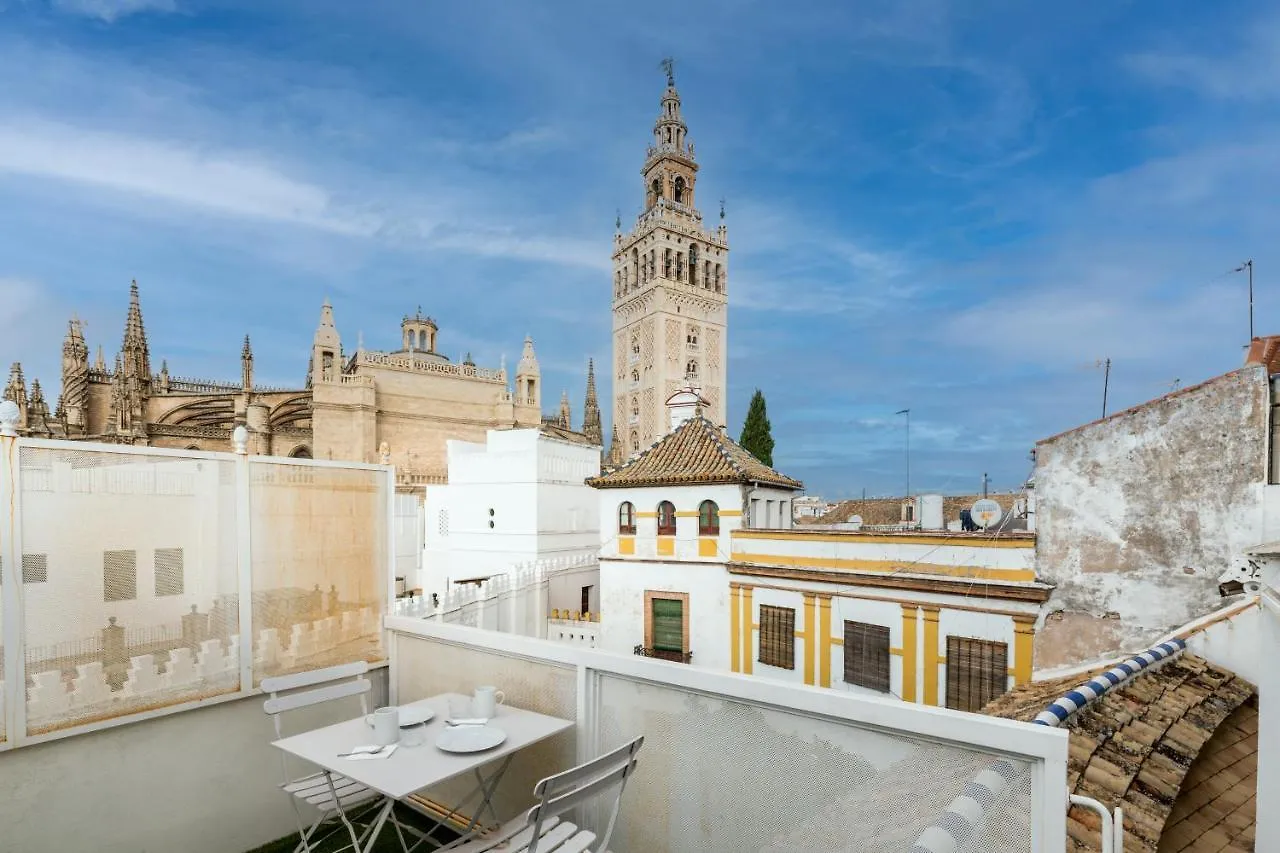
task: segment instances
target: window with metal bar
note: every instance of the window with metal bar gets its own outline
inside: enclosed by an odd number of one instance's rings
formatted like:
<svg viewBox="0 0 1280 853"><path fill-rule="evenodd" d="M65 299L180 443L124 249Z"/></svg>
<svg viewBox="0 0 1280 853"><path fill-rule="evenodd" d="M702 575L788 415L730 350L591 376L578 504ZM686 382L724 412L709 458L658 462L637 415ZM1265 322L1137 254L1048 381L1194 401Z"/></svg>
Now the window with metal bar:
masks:
<svg viewBox="0 0 1280 853"><path fill-rule="evenodd" d="M183 595L185 586L184 579L184 554L182 548L156 548L154 554L154 589L156 597L178 595Z"/></svg>
<svg viewBox="0 0 1280 853"><path fill-rule="evenodd" d="M761 605L759 623L759 662L776 667L791 669L795 668L795 609L766 605Z"/></svg>
<svg viewBox="0 0 1280 853"><path fill-rule="evenodd" d="M946 707L964 711L977 712L990 702L1006 692L1008 683L1008 646L1004 643L961 637L947 636L946 689Z"/></svg>
<svg viewBox="0 0 1280 853"><path fill-rule="evenodd" d="M682 599L655 598L651 599L652 645L654 656L675 660L682 660L684 651L685 622L684 603Z"/></svg>
<svg viewBox="0 0 1280 853"><path fill-rule="evenodd" d="M104 552L104 602L136 600L137 596L137 575L136 552L132 550L113 550Z"/></svg>
<svg viewBox="0 0 1280 853"><path fill-rule="evenodd" d="M887 627L845 620L843 645L844 651L844 679L846 683L888 693L891 689L890 670L890 629Z"/></svg>

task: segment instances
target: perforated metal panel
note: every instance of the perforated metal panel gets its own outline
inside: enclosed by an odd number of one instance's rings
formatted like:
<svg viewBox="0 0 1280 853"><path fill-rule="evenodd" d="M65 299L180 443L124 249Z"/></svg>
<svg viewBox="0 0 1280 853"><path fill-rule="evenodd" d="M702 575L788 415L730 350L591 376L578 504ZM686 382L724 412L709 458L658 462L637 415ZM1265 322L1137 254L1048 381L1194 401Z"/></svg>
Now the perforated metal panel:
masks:
<svg viewBox="0 0 1280 853"><path fill-rule="evenodd" d="M471 694L478 685L493 685L504 691L507 704L564 719L575 720L577 715L577 677L575 668L494 653L424 638L397 635L396 674L400 701L405 702L449 692ZM577 733L573 729L519 752L514 759L494 800L499 815L505 818L513 817L533 805L532 791L538 780L577 764ZM465 780L430 793L433 798L451 804L467 792L475 780ZM614 850L626 850L613 845Z"/></svg>
<svg viewBox="0 0 1280 853"><path fill-rule="evenodd" d="M250 497L254 638L254 684L270 676L364 659L374 663L385 658L381 637L389 560L388 549L389 524L388 477L381 471L309 464L250 461Z"/></svg>
<svg viewBox="0 0 1280 853"><path fill-rule="evenodd" d="M24 656L28 678L26 705L28 734L37 734L238 690L238 616L236 608L236 529L233 461L151 454L24 446L19 452L24 588ZM174 553L180 551L183 576L175 582Z"/></svg>
<svg viewBox="0 0 1280 853"><path fill-rule="evenodd" d="M600 750L612 748L637 735L645 735L638 773L626 791L612 849L624 851L721 851L725 853L839 851L854 853L903 853L992 759L986 754L859 728L846 723L605 675L600 681ZM991 853L1020 853L1031 850L1031 768L988 819L988 833L973 849Z"/></svg>

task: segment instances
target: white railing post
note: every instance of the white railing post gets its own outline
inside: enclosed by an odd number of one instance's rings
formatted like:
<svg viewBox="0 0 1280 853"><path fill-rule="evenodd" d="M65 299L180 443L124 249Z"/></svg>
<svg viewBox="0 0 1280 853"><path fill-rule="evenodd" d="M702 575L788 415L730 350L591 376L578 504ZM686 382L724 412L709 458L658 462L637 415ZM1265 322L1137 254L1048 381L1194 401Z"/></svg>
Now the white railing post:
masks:
<svg viewBox="0 0 1280 853"><path fill-rule="evenodd" d="M237 565L238 588L237 593L240 645L239 675L241 691L250 691L253 687L254 645L252 604L253 588L252 557L251 471L247 448L248 432L241 424L234 429L232 439L235 458L235 478Z"/></svg>
<svg viewBox="0 0 1280 853"><path fill-rule="evenodd" d="M1101 853L1113 853L1115 835L1111 813L1101 802L1088 797L1072 794L1069 798L1070 804L1087 808L1097 813L1101 821L1100 832Z"/></svg>
<svg viewBox="0 0 1280 853"><path fill-rule="evenodd" d="M5 739L3 747L19 745L26 739L26 705L21 563L21 497L19 440L17 434L18 408L11 400L0 401L0 500L6 508L6 518L0 531L0 556L3 578L0 594L2 603L4 658L4 689L3 694Z"/></svg>

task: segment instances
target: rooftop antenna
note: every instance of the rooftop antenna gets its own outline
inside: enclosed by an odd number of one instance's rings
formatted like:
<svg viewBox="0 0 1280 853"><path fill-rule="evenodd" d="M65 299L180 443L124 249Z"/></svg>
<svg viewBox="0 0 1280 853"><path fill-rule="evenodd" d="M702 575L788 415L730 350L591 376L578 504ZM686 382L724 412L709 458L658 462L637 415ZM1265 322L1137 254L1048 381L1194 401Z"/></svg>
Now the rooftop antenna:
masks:
<svg viewBox="0 0 1280 853"><path fill-rule="evenodd" d="M1248 275L1249 320L1249 341L1251 342L1254 337L1254 315L1253 280L1253 259L1248 259L1239 266L1231 271L1232 273L1247 271Z"/></svg>

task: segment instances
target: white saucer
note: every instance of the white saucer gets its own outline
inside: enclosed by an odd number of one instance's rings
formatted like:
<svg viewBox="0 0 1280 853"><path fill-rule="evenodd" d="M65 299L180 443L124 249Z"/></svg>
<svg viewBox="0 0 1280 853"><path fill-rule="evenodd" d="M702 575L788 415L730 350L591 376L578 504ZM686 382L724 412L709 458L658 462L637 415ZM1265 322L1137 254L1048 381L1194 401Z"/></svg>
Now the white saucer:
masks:
<svg viewBox="0 0 1280 853"><path fill-rule="evenodd" d="M434 716L434 711L428 706L403 707L399 708L398 723L400 728L423 724L431 720ZM367 725L373 726L373 715L369 714L364 718Z"/></svg>
<svg viewBox="0 0 1280 853"><path fill-rule="evenodd" d="M503 743L507 736L504 731L492 726L457 726L444 728L435 744L443 751L453 753L474 753L491 749Z"/></svg>

